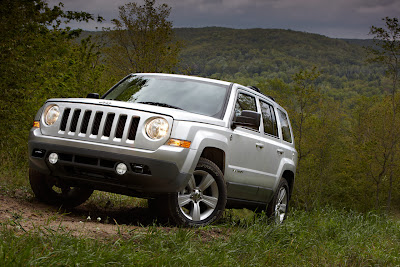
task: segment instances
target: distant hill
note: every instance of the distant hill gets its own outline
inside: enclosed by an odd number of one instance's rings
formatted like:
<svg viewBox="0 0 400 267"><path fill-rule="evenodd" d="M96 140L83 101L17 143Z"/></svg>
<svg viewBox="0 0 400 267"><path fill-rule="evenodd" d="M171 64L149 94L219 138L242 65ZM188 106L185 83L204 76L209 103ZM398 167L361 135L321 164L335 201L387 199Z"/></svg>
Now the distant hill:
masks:
<svg viewBox="0 0 400 267"><path fill-rule="evenodd" d="M336 39L316 34L289 30L271 29L237 29L214 27L204 28L175 28L177 38L184 41L185 46L180 55L181 59L181 66L185 69L189 69L191 74L203 76L242 81L244 77L250 77L257 81L279 78L288 83L291 82L292 75L302 68L318 67L323 73L320 80L324 90L334 98L343 99L357 95L375 95L381 93L380 87L383 70L380 66L366 64L367 53L363 47L372 44L371 40Z"/></svg>
<svg viewBox="0 0 400 267"><path fill-rule="evenodd" d="M239 81L250 79L256 82L280 78L287 83L291 82L292 75L301 69L317 67L323 72L320 82L326 92L337 99L344 99L356 95L374 95L382 93L380 89L383 68L366 63L366 52L363 46L372 45L372 40L338 39L331 38L321 35L289 30L271 29L238 29L215 27L206 27L204 28L174 28L176 38L184 42L184 46L180 54L180 68L176 71L188 73L193 75ZM82 36L93 35L98 35L100 32L84 32Z"/></svg>
<svg viewBox="0 0 400 267"><path fill-rule="evenodd" d="M358 45L362 47L372 46L374 45L373 40L374 39L340 39L347 42L350 44L353 44Z"/></svg>

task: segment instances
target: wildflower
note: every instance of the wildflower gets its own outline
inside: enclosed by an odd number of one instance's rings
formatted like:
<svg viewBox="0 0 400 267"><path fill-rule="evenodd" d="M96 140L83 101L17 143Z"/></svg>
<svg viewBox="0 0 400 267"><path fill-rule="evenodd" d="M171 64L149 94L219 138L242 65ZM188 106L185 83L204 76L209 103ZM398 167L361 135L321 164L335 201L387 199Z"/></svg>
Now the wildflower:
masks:
<svg viewBox="0 0 400 267"><path fill-rule="evenodd" d="M16 226L16 227L19 231L21 228L20 226Z"/></svg>
<svg viewBox="0 0 400 267"><path fill-rule="evenodd" d="M99 231L100 229L101 228L97 227L96 230Z"/></svg>
<svg viewBox="0 0 400 267"><path fill-rule="evenodd" d="M81 221L79 221L79 223L84 223Z"/></svg>
<svg viewBox="0 0 400 267"><path fill-rule="evenodd" d="M87 220L91 220L91 217L89 216L88 215Z"/></svg>
<svg viewBox="0 0 400 267"><path fill-rule="evenodd" d="M100 222L101 220L100 216L99 218L98 216L97 221Z"/></svg>

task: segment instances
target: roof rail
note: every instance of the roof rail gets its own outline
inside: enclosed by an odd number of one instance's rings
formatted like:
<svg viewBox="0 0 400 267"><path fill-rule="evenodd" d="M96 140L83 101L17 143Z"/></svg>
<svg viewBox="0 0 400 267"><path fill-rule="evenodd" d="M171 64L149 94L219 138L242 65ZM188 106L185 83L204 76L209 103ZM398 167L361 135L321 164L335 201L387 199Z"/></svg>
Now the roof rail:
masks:
<svg viewBox="0 0 400 267"><path fill-rule="evenodd" d="M261 90L255 86L249 86L247 87L257 92L261 93Z"/></svg>
<svg viewBox="0 0 400 267"><path fill-rule="evenodd" d="M247 86L248 88L253 90L264 95L269 98L273 101L276 102L274 98L272 96L268 96L262 93L260 89L258 87L254 86Z"/></svg>

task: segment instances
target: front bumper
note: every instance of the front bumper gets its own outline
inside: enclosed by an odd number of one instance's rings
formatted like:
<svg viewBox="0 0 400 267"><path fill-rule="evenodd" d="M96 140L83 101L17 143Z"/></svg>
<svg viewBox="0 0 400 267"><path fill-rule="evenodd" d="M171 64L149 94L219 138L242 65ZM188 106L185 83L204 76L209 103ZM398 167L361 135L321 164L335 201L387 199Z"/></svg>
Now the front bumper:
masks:
<svg viewBox="0 0 400 267"><path fill-rule="evenodd" d="M85 142L61 138L44 136L37 130L31 131L29 146L29 157L30 167L46 175L52 176L62 182L72 186L84 186L99 190L125 194L129 195L150 196L162 193L178 192L186 186L190 177L190 169L188 172L182 171L182 164L190 155L190 149L170 147L166 146L156 151L147 151L131 148L122 148L115 146ZM128 170L124 175L120 175L115 172L116 165L121 162L127 164ZM59 155L59 161L54 165L49 163L48 158L53 151Z"/></svg>

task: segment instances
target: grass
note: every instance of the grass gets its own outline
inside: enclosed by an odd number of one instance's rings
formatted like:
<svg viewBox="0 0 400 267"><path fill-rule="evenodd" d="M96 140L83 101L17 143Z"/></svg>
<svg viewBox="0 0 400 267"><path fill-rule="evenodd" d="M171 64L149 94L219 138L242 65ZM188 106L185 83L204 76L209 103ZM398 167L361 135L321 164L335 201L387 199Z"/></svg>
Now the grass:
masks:
<svg viewBox="0 0 400 267"><path fill-rule="evenodd" d="M331 208L326 208L310 212L293 211L287 221L282 225L269 224L265 215L239 217L231 214L224 217L219 224L198 229L193 229L162 227L155 225L128 230L123 227L116 232L115 236L104 239L98 239L75 237L61 228L55 231L41 227L25 232L17 223L7 222L0 225L0 261L4 266L26 265L45 266L49 265L110 266L126 265L143 266L237 266L294 265L298 266L331 265L357 266L376 265L400 265L400 223L383 216L370 213L366 214L344 211L338 211Z"/></svg>
<svg viewBox="0 0 400 267"><path fill-rule="evenodd" d="M400 221L378 213L361 213L325 207L311 211L295 210L290 212L290 216L283 225L270 224L264 214L256 215L246 210L228 210L218 224L198 229L190 229L171 227L163 227L150 223L140 227L118 227L113 236L97 238L81 236L77 237L63 227L53 228L42 226L36 226L31 230L26 230L19 224L17 215L8 221L0 222L0 266L47 266L51 265L72 266L117 266L121 265L136 266L289 266L391 266L400 265ZM18 197L31 195L25 169L17 166L8 166L0 170L0 194ZM105 208L111 202L116 209L127 207L146 207L146 202L142 200L113 194L95 192L88 202L89 206ZM89 214L95 220L97 214Z"/></svg>

